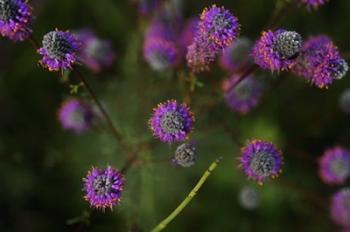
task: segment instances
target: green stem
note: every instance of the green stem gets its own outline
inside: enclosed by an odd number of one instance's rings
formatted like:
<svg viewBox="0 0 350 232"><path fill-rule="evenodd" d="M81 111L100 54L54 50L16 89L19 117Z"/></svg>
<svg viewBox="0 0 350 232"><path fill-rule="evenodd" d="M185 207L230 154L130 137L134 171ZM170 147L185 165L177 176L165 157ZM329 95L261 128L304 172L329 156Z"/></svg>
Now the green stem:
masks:
<svg viewBox="0 0 350 232"><path fill-rule="evenodd" d="M151 232L158 232L163 230L187 205L194 197L210 175L212 171L214 171L217 166L221 160L221 158L219 158L212 162L208 169L206 170L198 182L188 195L176 209L167 217L162 221L154 228L153 228Z"/></svg>

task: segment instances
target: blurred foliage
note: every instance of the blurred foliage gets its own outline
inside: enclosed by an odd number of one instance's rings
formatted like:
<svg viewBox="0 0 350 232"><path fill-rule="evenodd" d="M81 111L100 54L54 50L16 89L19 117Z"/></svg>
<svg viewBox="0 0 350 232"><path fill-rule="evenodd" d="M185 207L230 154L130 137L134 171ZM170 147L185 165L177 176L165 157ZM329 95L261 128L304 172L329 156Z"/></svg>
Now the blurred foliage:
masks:
<svg viewBox="0 0 350 232"><path fill-rule="evenodd" d="M337 82L328 90L320 90L310 86L301 79L290 75L273 78L267 73L263 73L269 88L259 106L245 117L234 114L221 102L213 107L210 103L222 96L216 87L226 74L214 66L212 72L198 76L204 86L196 89L191 107L197 116L193 137L198 141L199 159L195 166L187 169L171 166L168 160L176 147L153 140L151 149L145 149L140 154L141 164L129 170L121 204L112 212L98 213L90 211L88 203L83 200L82 179L90 167L110 164L121 169L126 157L107 129L100 125L81 137L60 129L56 115L57 108L62 100L70 95L70 89L61 83L57 75L42 69L38 64L38 56L28 42L16 43L1 39L0 78L0 179L2 185L0 193L0 231L148 231L172 211L183 199L212 160L223 155L224 160L188 207L168 226L167 231L234 231L238 232L261 231L277 232L284 231L335 231L336 227L328 218L328 198L337 188L326 186L318 179L316 159L325 148L338 144L350 147L348 117L339 110L337 104L339 95L350 83L349 77ZM91 27L102 37L112 41L118 56L113 68L97 76L84 69L84 73L128 142L135 145L153 139L146 123L153 108L158 102L173 98L182 100L188 83L179 78L186 69L184 64L177 70L161 73L153 72L142 59L142 48L143 32L150 18L138 16L137 8L126 0L31 0L35 13L34 36L39 39L48 31L55 28L71 30L84 27ZM310 11L301 7L295 9L279 24L286 28L297 31L305 36L323 33L329 35L344 52L350 50L348 29L350 18L350 0L332 0L318 10ZM232 139L232 131L244 141L251 138L264 138L273 141L284 151L285 159L284 172L280 178L258 187L246 178L238 168L239 149ZM242 26L242 34L253 39L257 37L274 10L277 0L217 0L216 4L225 6L238 17ZM248 211L239 206L238 197L240 187L252 184L261 194L261 204L256 211ZM184 1L184 13L185 17L199 14L204 7L214 3L213 1ZM78 94L85 97L84 91L81 87Z"/></svg>

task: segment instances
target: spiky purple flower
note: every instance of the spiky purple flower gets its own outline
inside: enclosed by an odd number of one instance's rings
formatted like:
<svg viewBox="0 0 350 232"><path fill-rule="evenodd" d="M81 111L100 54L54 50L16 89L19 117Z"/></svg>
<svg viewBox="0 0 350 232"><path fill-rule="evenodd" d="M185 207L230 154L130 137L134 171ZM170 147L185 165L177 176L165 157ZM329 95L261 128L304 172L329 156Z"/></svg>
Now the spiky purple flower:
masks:
<svg viewBox="0 0 350 232"><path fill-rule="evenodd" d="M174 157L172 160L173 163L179 165L183 167L189 167L195 164L196 158L196 147L193 141L188 143L184 143L177 147L175 153Z"/></svg>
<svg viewBox="0 0 350 232"><path fill-rule="evenodd" d="M85 179L84 177L84 190L86 194L84 198L90 203L91 207L104 210L107 207L111 209L119 203L121 198L121 194L123 190L124 182L124 178L121 172L111 166L106 166L108 168L102 169L94 167L89 171Z"/></svg>
<svg viewBox="0 0 350 232"><path fill-rule="evenodd" d="M79 56L84 64L90 69L95 72L100 72L104 68L110 67L112 65L115 58L115 54L110 41L98 38L92 30L88 29L84 29L73 33L76 37L81 43L81 47L79 50Z"/></svg>
<svg viewBox="0 0 350 232"><path fill-rule="evenodd" d="M342 79L346 74L349 68L347 62L343 59L341 57L337 48L330 38L326 36L320 35L322 36L311 37L304 43L299 56L297 59L297 64L293 68L293 72L309 81L313 84L320 88L326 88L334 82L334 80Z"/></svg>
<svg viewBox="0 0 350 232"><path fill-rule="evenodd" d="M332 220L339 225L347 228L350 227L350 188L343 188L337 192L332 196L330 208L330 212Z"/></svg>
<svg viewBox="0 0 350 232"><path fill-rule="evenodd" d="M74 36L68 32L60 31L56 29L55 31L52 31L44 35L42 42L43 46L37 50L43 56L40 62L42 66L47 68L51 71L58 71L62 69L71 69L74 64L78 62L78 51L80 44Z"/></svg>
<svg viewBox="0 0 350 232"><path fill-rule="evenodd" d="M71 130L78 134L84 133L85 132L90 128L93 123L94 119L94 115L92 107L86 103L78 99L74 98L66 100L61 104L61 105L58 111L58 118L63 128L66 129Z"/></svg>
<svg viewBox="0 0 350 232"><path fill-rule="evenodd" d="M205 8L200 16L199 33L203 36L207 37L212 44L212 46L216 47L219 49L223 49L232 43L233 40L239 35L240 29L240 24L238 23L238 19L227 10L223 7L218 7L214 5L209 8Z"/></svg>
<svg viewBox="0 0 350 232"><path fill-rule="evenodd" d="M300 2L308 7L317 8L322 5L323 5L327 2L329 1L327 0L300 0Z"/></svg>
<svg viewBox="0 0 350 232"><path fill-rule="evenodd" d="M246 146L242 148L240 160L243 170L248 177L254 180L261 185L270 178L276 178L280 174L282 170L283 158L281 152L270 142L265 141L261 140L251 140Z"/></svg>
<svg viewBox="0 0 350 232"><path fill-rule="evenodd" d="M254 45L252 54L255 62L257 64L263 69L274 71L279 71L288 70L293 67L296 63L295 58L297 57L302 45L302 38L297 32L280 29L276 31L264 31L258 41Z"/></svg>
<svg viewBox="0 0 350 232"><path fill-rule="evenodd" d="M22 41L28 38L32 34L31 26L33 18L32 14L32 10L27 1L23 0L0 0L0 31L1 35L10 39L14 41Z"/></svg>
<svg viewBox="0 0 350 232"><path fill-rule="evenodd" d="M332 184L343 184L350 175L350 151L344 148L340 147L336 147L331 149L326 150L323 155L319 161L319 173L321 178L325 183Z"/></svg>
<svg viewBox="0 0 350 232"><path fill-rule="evenodd" d="M188 48L186 57L188 66L189 66L192 72L197 72L209 70L209 64L213 62L217 55L221 54L222 50L228 46L238 35L240 30L240 25L239 25L236 17L222 7L217 7L214 5L210 8L205 8L200 18L193 42Z"/></svg>
<svg viewBox="0 0 350 232"><path fill-rule="evenodd" d="M192 113L188 107L184 104L179 104L174 100L169 100L166 102L160 103L154 110L153 114L149 122L150 127L153 132L154 136L158 138L163 142L178 142L183 141L188 138L188 134L193 130L194 117Z"/></svg>
<svg viewBox="0 0 350 232"><path fill-rule="evenodd" d="M247 113L258 104L261 98L263 90L263 86L257 79L252 76L247 77L240 82L241 77L237 74L233 74L231 77L223 82L224 97L228 106L235 111L242 114L246 114Z"/></svg>
<svg viewBox="0 0 350 232"><path fill-rule="evenodd" d="M228 47L225 49L220 58L220 64L222 68L226 70L231 72L248 65L252 63L252 59L250 55L252 47L252 41L249 39L244 37L236 40Z"/></svg>

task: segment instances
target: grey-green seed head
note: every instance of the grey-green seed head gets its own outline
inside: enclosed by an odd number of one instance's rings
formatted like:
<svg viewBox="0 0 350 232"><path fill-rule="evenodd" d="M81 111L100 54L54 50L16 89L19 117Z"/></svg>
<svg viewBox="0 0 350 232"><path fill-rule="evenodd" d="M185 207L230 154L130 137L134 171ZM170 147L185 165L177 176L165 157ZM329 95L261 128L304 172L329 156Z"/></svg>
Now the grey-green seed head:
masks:
<svg viewBox="0 0 350 232"><path fill-rule="evenodd" d="M175 111L169 111L171 112L167 112L162 116L160 124L162 129L165 133L168 133L173 135L184 129L184 119L181 114Z"/></svg>
<svg viewBox="0 0 350 232"><path fill-rule="evenodd" d="M287 59L291 59L297 56L302 46L302 38L300 34L296 32L292 31L286 31L277 35L277 37L275 43L275 48L281 56L282 58Z"/></svg>
<svg viewBox="0 0 350 232"><path fill-rule="evenodd" d="M105 195L106 193L110 193L112 188L112 184L111 180L104 175L103 175L96 177L96 178L93 183L93 187L95 192L95 194L100 195Z"/></svg>
<svg viewBox="0 0 350 232"><path fill-rule="evenodd" d="M350 169L349 164L342 159L340 158L336 158L338 159L333 160L331 164L331 168L334 173L338 176L341 177L347 177L350 173Z"/></svg>
<svg viewBox="0 0 350 232"><path fill-rule="evenodd" d="M186 143L177 147L173 161L175 163L183 167L189 167L195 164L196 159L196 155L195 153L196 147L191 143Z"/></svg>
<svg viewBox="0 0 350 232"><path fill-rule="evenodd" d="M255 153L252 159L250 164L250 168L254 171L255 174L261 176L266 177L270 176L272 172L275 165L275 161L273 156L272 155L268 153L264 153L260 152L261 153Z"/></svg>
<svg viewBox="0 0 350 232"><path fill-rule="evenodd" d="M67 42L67 40L63 34L57 31L51 31L44 36L42 41L43 45L43 46L46 50L50 58L57 59L64 59L67 53L72 53L74 49L73 50L72 46L68 40Z"/></svg>
<svg viewBox="0 0 350 232"><path fill-rule="evenodd" d="M335 63L333 68L334 70L333 75L332 75L334 79L338 80L343 78L346 74L349 69L349 67L347 63L344 59L341 59L341 60Z"/></svg>
<svg viewBox="0 0 350 232"><path fill-rule="evenodd" d="M11 0L0 0L0 19L4 21L8 21L11 19L15 19L18 13L18 6Z"/></svg>

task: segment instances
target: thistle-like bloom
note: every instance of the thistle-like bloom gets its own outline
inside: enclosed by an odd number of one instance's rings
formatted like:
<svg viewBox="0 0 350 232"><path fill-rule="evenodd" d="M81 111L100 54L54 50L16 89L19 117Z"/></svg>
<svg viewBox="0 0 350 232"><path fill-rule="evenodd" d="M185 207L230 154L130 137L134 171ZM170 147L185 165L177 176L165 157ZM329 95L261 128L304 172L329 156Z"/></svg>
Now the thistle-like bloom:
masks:
<svg viewBox="0 0 350 232"><path fill-rule="evenodd" d="M241 166L248 177L254 180L261 185L270 178L276 178L280 174L282 170L283 158L281 152L270 142L265 141L261 140L251 140L246 146L242 148L240 160Z"/></svg>
<svg viewBox="0 0 350 232"><path fill-rule="evenodd" d="M214 5L210 8L205 8L202 14L201 14L194 40L192 44L188 48L186 57L188 66L191 68L192 72L197 72L209 70L209 64L215 60L216 56L220 54L224 48L231 44L234 39L238 36L240 30L240 26L236 17L222 7L217 7Z"/></svg>
<svg viewBox="0 0 350 232"><path fill-rule="evenodd" d="M48 33L44 35L42 43L44 45L37 51L43 56L40 62L42 66L47 68L51 71L58 71L62 69L71 69L74 64L78 62L78 58L77 54L80 46L80 44L76 38L68 32L56 30Z"/></svg>
<svg viewBox="0 0 350 232"><path fill-rule="evenodd" d="M239 113L244 114L248 113L252 109L258 104L261 98L263 91L263 87L261 83L257 79L252 76L248 76L240 82L240 75L234 74L230 79L224 80L223 85L224 94L225 100L228 106L233 110Z"/></svg>
<svg viewBox="0 0 350 232"><path fill-rule="evenodd" d="M248 65L252 63L252 59L250 55L252 47L252 42L250 39L243 37L245 38L240 38L234 41L230 46L225 49L221 57L220 58L220 64L222 68L226 70L231 72Z"/></svg>
<svg viewBox="0 0 350 232"><path fill-rule="evenodd" d="M336 148L329 149L325 151L319 162L319 171L321 179L326 183L331 184L343 184L350 175L350 151L344 148L340 147L334 147Z"/></svg>
<svg viewBox="0 0 350 232"><path fill-rule="evenodd" d="M95 168L94 166L89 172L84 180L84 190L86 194L84 198L90 203L91 207L97 208L103 210L108 207L111 209L119 203L121 198L121 194L123 190L124 182L124 178L122 174L116 169L110 166L106 166L108 167L104 169Z"/></svg>
<svg viewBox="0 0 350 232"><path fill-rule="evenodd" d="M251 210L255 209L259 206L260 202L260 196L257 190L251 187L245 186L240 190L239 197L239 201L242 207L246 209Z"/></svg>
<svg viewBox="0 0 350 232"><path fill-rule="evenodd" d="M295 59L298 55L302 45L302 39L300 35L296 32L292 31L286 31L281 29L276 31L264 31L258 41L255 43L252 54L255 62L257 64L263 69L274 71L279 71L288 70L293 67L296 63Z"/></svg>
<svg viewBox="0 0 350 232"><path fill-rule="evenodd" d="M153 70L157 71L161 71L169 69L177 65L177 64L179 60L179 55L178 50L175 43L172 42L161 38L156 38L154 39L150 39L146 40L146 41L143 48L143 52L145 60L146 60Z"/></svg>
<svg viewBox="0 0 350 232"><path fill-rule="evenodd" d="M189 167L195 164L196 158L196 147L194 143L192 142L188 143L185 143L178 146L175 152L174 159L173 157L172 162L183 167Z"/></svg>
<svg viewBox="0 0 350 232"><path fill-rule="evenodd" d="M347 114L350 114L350 88L346 89L342 92L342 93L339 99L339 106L342 111Z"/></svg>
<svg viewBox="0 0 350 232"><path fill-rule="evenodd" d="M92 107L91 107L86 103L74 98L67 100L63 102L58 111L58 118L63 128L66 129L71 130L78 134L84 133L85 132L90 128L93 123L94 119L94 115Z"/></svg>
<svg viewBox="0 0 350 232"><path fill-rule="evenodd" d="M343 188L337 192L332 196L330 208L330 212L332 220L339 225L347 228L350 227L350 188Z"/></svg>
<svg viewBox="0 0 350 232"><path fill-rule="evenodd" d="M167 102L161 103L155 108L152 116L149 122L150 127L153 132L154 136L158 138L163 142L178 142L183 141L188 138L188 134L193 130L194 117L192 113L188 107L184 104L179 104L174 100L168 100Z"/></svg>
<svg viewBox="0 0 350 232"><path fill-rule="evenodd" d="M90 69L95 72L100 72L103 68L107 68L112 65L115 58L115 54L112 47L110 41L98 38L94 32L88 29L84 29L73 34L77 37L76 38L81 42L81 47L79 50L79 56L84 64Z"/></svg>
<svg viewBox="0 0 350 232"><path fill-rule="evenodd" d="M349 68L347 62L343 59L341 57L337 48L330 38L320 35L322 36L311 37L304 43L300 53L300 55L297 59L297 64L293 68L293 72L309 81L313 84L320 88L326 88L333 83L334 80L338 80L343 78L346 74Z"/></svg>
<svg viewBox="0 0 350 232"><path fill-rule="evenodd" d="M15 41L22 41L26 39L30 36L32 32L31 27L33 15L32 17L32 10L27 1L23 0L0 0L0 31L1 35Z"/></svg>
<svg viewBox="0 0 350 232"><path fill-rule="evenodd" d="M300 2L308 7L317 8L320 6L325 4L328 0L300 0Z"/></svg>
<svg viewBox="0 0 350 232"><path fill-rule="evenodd" d="M179 58L179 51L174 39L174 31L169 28L161 19L154 19L151 23L145 35L143 50L143 54L145 59L154 71L163 71L174 67L178 64Z"/></svg>
<svg viewBox="0 0 350 232"><path fill-rule="evenodd" d="M214 4L212 7L204 9L200 17L199 32L202 36L207 36L209 40L212 44L212 46L216 47L219 49L223 49L232 43L233 40L239 35L240 29L240 24L238 23L238 19L234 16L227 10L223 7L218 7Z"/></svg>

